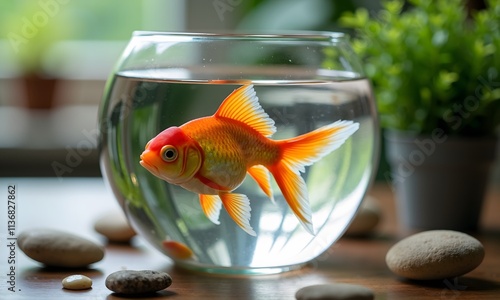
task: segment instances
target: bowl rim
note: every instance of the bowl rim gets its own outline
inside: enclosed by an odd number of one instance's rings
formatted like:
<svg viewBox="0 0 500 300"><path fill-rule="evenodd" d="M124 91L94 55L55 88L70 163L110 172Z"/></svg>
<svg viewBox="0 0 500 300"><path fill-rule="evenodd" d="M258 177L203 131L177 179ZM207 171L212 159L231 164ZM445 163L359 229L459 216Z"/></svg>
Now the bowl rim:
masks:
<svg viewBox="0 0 500 300"><path fill-rule="evenodd" d="M203 39L223 39L246 40L296 40L330 41L331 40L340 40L348 38L347 34L342 32L324 31L301 31L297 30L283 31L271 31L249 32L232 31L202 32L151 31L147 31L137 30L132 33L132 38L149 37L155 36L160 37L170 37L174 39L194 39L198 38Z"/></svg>

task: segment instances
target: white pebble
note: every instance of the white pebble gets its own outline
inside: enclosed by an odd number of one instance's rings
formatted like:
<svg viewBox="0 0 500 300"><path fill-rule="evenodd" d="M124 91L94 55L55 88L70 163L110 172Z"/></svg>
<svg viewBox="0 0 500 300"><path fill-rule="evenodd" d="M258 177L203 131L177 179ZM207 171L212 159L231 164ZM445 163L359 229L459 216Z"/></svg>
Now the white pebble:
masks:
<svg viewBox="0 0 500 300"><path fill-rule="evenodd" d="M23 251L26 255L34 260L49 266L55 267L76 268L82 268L99 261L104 257L104 247L77 235L68 232L43 228L36 228L23 231L18 237L18 241L19 249Z"/></svg>
<svg viewBox="0 0 500 300"><path fill-rule="evenodd" d="M446 230L434 230L417 233L400 241L391 247L386 256L386 262L390 270L401 277L418 280L435 280L455 277L460 276L473 270L482 262L485 253L483 246L480 242L471 236L461 232Z"/></svg>
<svg viewBox="0 0 500 300"><path fill-rule="evenodd" d="M92 286L92 281L89 277L82 275L72 275L67 277L62 280L62 284L63 288L71 290L79 290L90 289Z"/></svg>
<svg viewBox="0 0 500 300"><path fill-rule="evenodd" d="M127 219L122 211L113 211L101 216L94 224L94 229L99 233L103 235L111 242L121 243L125 243L129 242L131 238L135 236L135 232L130 226Z"/></svg>

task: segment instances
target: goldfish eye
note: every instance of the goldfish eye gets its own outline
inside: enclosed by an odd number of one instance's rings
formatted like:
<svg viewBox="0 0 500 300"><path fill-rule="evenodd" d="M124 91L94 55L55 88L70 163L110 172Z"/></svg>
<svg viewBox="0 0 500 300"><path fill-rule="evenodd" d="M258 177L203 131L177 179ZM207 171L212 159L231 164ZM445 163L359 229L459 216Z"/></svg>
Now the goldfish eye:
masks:
<svg viewBox="0 0 500 300"><path fill-rule="evenodd" d="M167 162L171 162L177 159L178 155L177 149L174 146L170 145L166 145L168 146L163 146L160 153L163 160Z"/></svg>

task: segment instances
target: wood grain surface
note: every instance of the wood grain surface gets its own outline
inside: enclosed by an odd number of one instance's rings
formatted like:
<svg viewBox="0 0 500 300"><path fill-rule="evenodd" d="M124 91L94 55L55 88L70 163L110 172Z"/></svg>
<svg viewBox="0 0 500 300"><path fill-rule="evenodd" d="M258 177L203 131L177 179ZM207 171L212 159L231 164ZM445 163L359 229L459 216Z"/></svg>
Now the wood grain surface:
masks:
<svg viewBox="0 0 500 300"><path fill-rule="evenodd" d="M183 270L174 266L171 261L148 246L137 236L131 245L107 245L105 258L88 269L76 270L48 269L27 257L18 248L16 253L15 274L15 292L9 291L7 253L5 228L1 228L0 271L0 299L124 299L108 290L103 283L107 275L121 269L149 269L166 271L173 277L173 283L168 289L141 299L294 299L295 292L302 287L314 284L337 282L359 284L372 289L376 295L375 299L500 299L500 191L491 188L484 206L480 231L471 233L483 243L486 254L483 262L477 269L459 278L438 281L422 282L407 281L396 277L387 268L384 260L387 250L396 242L409 233L400 229L395 212L395 201L390 187L384 184L377 184L369 191L382 209L383 218L374 235L368 238L342 238L321 256L301 269L278 275L252 276L225 276L207 275ZM0 185L2 196L6 199L7 185L13 184L17 186L16 233L35 227L47 227L72 231L99 242L106 243L92 228L94 221L104 212L118 208L112 195L100 178L55 179L3 178ZM93 289L82 291L71 291L62 289L61 281L64 277L77 273L85 275L93 279ZM0 220L3 227L7 227L5 205L2 204Z"/></svg>

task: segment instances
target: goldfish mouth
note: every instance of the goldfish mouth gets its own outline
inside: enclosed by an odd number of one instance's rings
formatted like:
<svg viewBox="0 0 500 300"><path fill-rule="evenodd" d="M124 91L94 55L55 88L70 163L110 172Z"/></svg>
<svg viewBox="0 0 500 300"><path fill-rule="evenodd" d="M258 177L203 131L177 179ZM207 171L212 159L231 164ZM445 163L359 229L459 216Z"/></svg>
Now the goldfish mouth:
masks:
<svg viewBox="0 0 500 300"><path fill-rule="evenodd" d="M154 174L154 175L159 177L160 175L159 169L155 166L151 164L150 164L144 160L142 160L142 154L141 156L140 165L142 166L149 171Z"/></svg>
<svg viewBox="0 0 500 300"><path fill-rule="evenodd" d="M141 166L142 166L146 169L151 173L157 177L170 183L177 184L181 184L185 182L185 180L173 180L170 178L168 178L161 174L160 170L155 165L151 164L144 160L141 160L140 162Z"/></svg>

